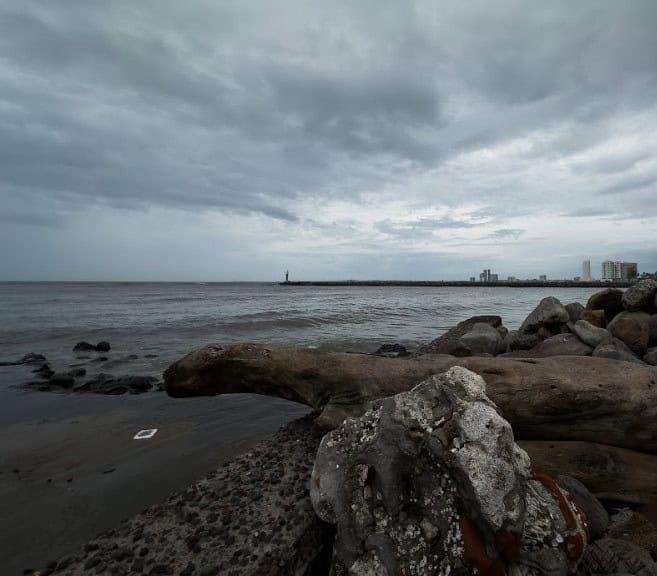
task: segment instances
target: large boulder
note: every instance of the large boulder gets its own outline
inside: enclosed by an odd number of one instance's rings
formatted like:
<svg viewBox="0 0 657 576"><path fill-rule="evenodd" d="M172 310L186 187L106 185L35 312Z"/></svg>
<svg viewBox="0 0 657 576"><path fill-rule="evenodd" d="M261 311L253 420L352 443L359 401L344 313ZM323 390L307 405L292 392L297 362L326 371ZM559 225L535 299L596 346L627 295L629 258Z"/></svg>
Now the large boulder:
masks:
<svg viewBox="0 0 657 576"><path fill-rule="evenodd" d="M648 324L649 324L649 346L657 346L657 313L650 316Z"/></svg>
<svg viewBox="0 0 657 576"><path fill-rule="evenodd" d="M569 319L571 322L575 322L580 319L584 312L585 308L581 303L577 302L573 302L565 305L565 309L566 309L569 315Z"/></svg>
<svg viewBox="0 0 657 576"><path fill-rule="evenodd" d="M650 319L649 315L643 312L621 312L608 324L608 329L611 334L622 341L635 353L639 355L643 355L647 349L650 337L650 327L649 323Z"/></svg>
<svg viewBox="0 0 657 576"><path fill-rule="evenodd" d="M653 366L657 366L657 346L649 348L646 353L643 357L643 361L648 364Z"/></svg>
<svg viewBox="0 0 657 576"><path fill-rule="evenodd" d="M657 566L651 557L648 551L627 541L613 538L603 538L587 547L577 573L578 576L604 576L608 575L627 576L657 576Z"/></svg>
<svg viewBox="0 0 657 576"><path fill-rule="evenodd" d="M602 344L608 344L612 342L612 337L609 331L603 328L600 328L584 320L578 320L571 328L574 334L584 343L594 348Z"/></svg>
<svg viewBox="0 0 657 576"><path fill-rule="evenodd" d="M499 330L486 323L476 323L460 338L460 342L470 351L470 355L476 356L487 355L495 355L504 352L506 346L504 340L499 331Z"/></svg>
<svg viewBox="0 0 657 576"><path fill-rule="evenodd" d="M582 440L641 450L657 452L657 374L652 367L624 363L602 358L567 356L528 359L438 356L428 355L411 358L389 358L294 348L272 348L251 344L235 344L230 346L210 345L193 352L171 365L164 373L165 389L171 396L182 397L240 393L257 393L280 397L306 404L319 411L318 423L325 428L334 428L346 418L364 413L374 400L408 390L431 375L457 365L465 367L483 376L487 383L490 395L513 426L516 437L523 439Z"/></svg>
<svg viewBox="0 0 657 576"><path fill-rule="evenodd" d="M523 355L523 357L533 357L531 358L554 356L590 356L593 351L593 347L581 341L575 334L567 333L553 336L546 339L530 350L525 353L516 353L516 355Z"/></svg>
<svg viewBox="0 0 657 576"><path fill-rule="evenodd" d="M420 348L418 354L426 354L430 353L439 354L448 354L461 357L472 355L472 350L460 339L472 329L475 324L486 324L494 328L498 328L502 322L501 317L492 315L482 315L472 317L459 323L444 334L430 343Z"/></svg>
<svg viewBox="0 0 657 576"><path fill-rule="evenodd" d="M536 334L522 334L515 330L508 333L506 340L508 347L510 351L525 350L529 350L533 348L541 342L541 338Z"/></svg>
<svg viewBox="0 0 657 576"><path fill-rule="evenodd" d="M586 486L576 479L570 476L560 474L557 478L557 482L561 488L567 491L573 499L578 508L584 512L586 518L591 540L601 538L605 533L609 524L609 514L596 497L588 490Z"/></svg>
<svg viewBox="0 0 657 576"><path fill-rule="evenodd" d="M605 311L601 309L590 309L586 308L582 313L580 319L588 321L591 324L597 327L605 328L607 325L607 320Z"/></svg>
<svg viewBox="0 0 657 576"><path fill-rule="evenodd" d="M487 396L483 378L458 366L431 378L409 391L382 400L358 419L350 419L322 439L311 478L311 501L320 519L337 526L333 557L333 574L394 576L398 574L471 574L475 571L486 574L563 575L574 572L587 544L584 515L556 482L547 476L531 473L529 456L515 444L512 429Z"/></svg>
<svg viewBox="0 0 657 576"><path fill-rule="evenodd" d="M609 322L619 313L623 311L623 306L622 302L623 292L621 289L613 288L607 288L592 295L587 302L586 308L590 310L604 310L607 322Z"/></svg>
<svg viewBox="0 0 657 576"><path fill-rule="evenodd" d="M544 338L552 334L559 333L562 324L566 324L570 318L568 312L558 299L551 297L546 297L540 301L538 305L528 316L519 328L519 333L524 334L533 334L537 333ZM540 334L543 329L545 331L542 335Z"/></svg>
<svg viewBox="0 0 657 576"><path fill-rule="evenodd" d="M625 309L629 311L651 311L655 308L654 303L657 292L657 280L649 279L645 279L639 281L634 284L623 293L622 300L622 304Z"/></svg>
<svg viewBox="0 0 657 576"><path fill-rule="evenodd" d="M604 358L626 362L629 362L639 364L644 364L644 362L622 341L616 338L613 338L611 343L607 344L601 344L593 351L592 356L600 358Z"/></svg>

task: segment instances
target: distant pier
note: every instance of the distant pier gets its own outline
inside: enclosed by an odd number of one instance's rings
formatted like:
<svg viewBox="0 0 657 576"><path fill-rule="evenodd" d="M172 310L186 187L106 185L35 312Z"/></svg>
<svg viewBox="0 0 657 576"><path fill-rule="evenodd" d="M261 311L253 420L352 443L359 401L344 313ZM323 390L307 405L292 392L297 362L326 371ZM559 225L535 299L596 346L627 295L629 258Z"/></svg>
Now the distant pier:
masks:
<svg viewBox="0 0 657 576"><path fill-rule="evenodd" d="M347 287L489 287L534 288L626 288L632 285L632 282L624 281L605 282L601 281L544 280L546 281L530 280L506 281L502 280L495 282L447 281L430 281L366 280L344 280L342 281L289 281L281 282L280 285L285 286Z"/></svg>

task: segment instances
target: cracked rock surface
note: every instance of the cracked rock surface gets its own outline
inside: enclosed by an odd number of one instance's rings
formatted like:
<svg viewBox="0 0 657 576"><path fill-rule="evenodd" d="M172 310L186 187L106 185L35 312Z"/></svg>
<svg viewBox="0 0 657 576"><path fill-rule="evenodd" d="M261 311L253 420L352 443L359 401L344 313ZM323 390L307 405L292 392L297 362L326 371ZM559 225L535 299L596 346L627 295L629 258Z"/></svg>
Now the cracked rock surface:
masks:
<svg viewBox="0 0 657 576"><path fill-rule="evenodd" d="M563 575L575 572L587 542L585 519L568 494L549 477L532 473L529 457L514 441L512 429L486 394L484 379L462 367L454 367L444 373L429 378L411 390L377 401L362 417L349 419L322 439L311 478L311 500L319 517L337 527L332 566L332 574L375 575L490 574Z"/></svg>

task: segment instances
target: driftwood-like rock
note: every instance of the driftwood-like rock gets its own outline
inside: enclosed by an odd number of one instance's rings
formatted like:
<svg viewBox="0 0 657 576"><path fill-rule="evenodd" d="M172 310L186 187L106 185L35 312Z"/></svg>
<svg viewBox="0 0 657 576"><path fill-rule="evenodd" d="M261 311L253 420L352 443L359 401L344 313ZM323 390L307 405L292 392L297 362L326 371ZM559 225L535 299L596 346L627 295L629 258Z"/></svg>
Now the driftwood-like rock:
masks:
<svg viewBox="0 0 657 576"><path fill-rule="evenodd" d="M483 378L459 366L429 379L409 391L382 400L359 418L347 420L342 426L324 436L319 447L309 489L315 511L322 520L337 526L332 573L356 576L411 574L417 575L442 574L467 575L476 572L491 575L514 574L518 576L564 576L574 572L587 544L586 519L574 502L551 478L531 473L529 456L515 444L511 426L500 414L487 396Z"/></svg>
<svg viewBox="0 0 657 576"><path fill-rule="evenodd" d="M210 345L191 353L170 366L164 373L165 390L173 397L213 395L232 393L255 393L280 397L306 404L321 412L317 423L326 428L336 428L346 417L362 415L374 400L408 390L429 376L459 365L480 374L486 381L489 395L513 426L516 438L527 440L574 440L596 442L643 451L657 452L657 371L652 367L618 362L604 358L561 356L531 359L501 358L456 358L451 356L429 355L412 358L382 358L377 356L326 352L293 348L271 348L250 344L239 344L228 346Z"/></svg>

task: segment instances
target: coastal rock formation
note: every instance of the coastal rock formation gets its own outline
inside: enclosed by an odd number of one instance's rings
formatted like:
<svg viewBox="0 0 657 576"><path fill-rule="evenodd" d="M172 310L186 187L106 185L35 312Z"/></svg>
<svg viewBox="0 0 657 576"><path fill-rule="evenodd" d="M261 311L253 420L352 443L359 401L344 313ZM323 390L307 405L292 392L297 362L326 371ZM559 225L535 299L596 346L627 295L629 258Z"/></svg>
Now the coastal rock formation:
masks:
<svg viewBox="0 0 657 576"><path fill-rule="evenodd" d="M210 345L193 352L171 365L163 374L166 392L173 397L199 396L243 392L277 396L305 404L321 412L317 420L324 428L335 428L347 417L360 415L370 408L373 400L409 390L429 376L459 365L481 375L487 383L489 395L513 426L516 438L591 441L640 450L657 452L657 373L653 367L623 363L604 358L565 356L529 359L468 357L463 358L441 355L427 355L410 358L384 358L368 355L323 352L297 348L269 348L252 344L237 344L228 346Z"/></svg>
<svg viewBox="0 0 657 576"><path fill-rule="evenodd" d="M45 363L47 358L44 355L30 352L26 354L18 360L14 361L6 361L0 362L0 366L11 366L24 364L28 364Z"/></svg>
<svg viewBox="0 0 657 576"><path fill-rule="evenodd" d="M587 522L590 540L595 540L602 537L605 533L609 525L609 515L598 499L578 480L569 476L559 475L556 480L559 486L569 494L579 509L583 512Z"/></svg>
<svg viewBox="0 0 657 576"><path fill-rule="evenodd" d="M652 279L645 279L637 282L631 286L623 293L622 300L622 304L625 310L630 311L653 310L655 306L655 298L657 295L657 281Z"/></svg>
<svg viewBox="0 0 657 576"><path fill-rule="evenodd" d="M641 355L645 353L648 346L650 336L649 315L644 312L621 312L609 323L608 329L611 334L622 341L636 354Z"/></svg>
<svg viewBox="0 0 657 576"><path fill-rule="evenodd" d="M578 338L575 334L566 333L549 337L541 341L535 346L529 350L524 350L507 353L500 355L504 357L535 358L554 356L589 356L593 353L593 348Z"/></svg>
<svg viewBox="0 0 657 576"><path fill-rule="evenodd" d="M622 296L623 298L623 290L615 288L607 288L592 295L589 299L586 306L588 310L604 310L607 322L609 322L619 313L623 311Z"/></svg>
<svg viewBox="0 0 657 576"><path fill-rule="evenodd" d="M509 332L507 339L508 347L510 351L525 350L529 350L533 348L541 342L541 338L536 334L522 334L516 330Z"/></svg>
<svg viewBox="0 0 657 576"><path fill-rule="evenodd" d="M595 326L603 328L607 326L607 322L606 315L604 310L598 309L593 310L586 308L582 313L580 319L585 320Z"/></svg>
<svg viewBox="0 0 657 576"><path fill-rule="evenodd" d="M652 314L648 322L649 326L649 346L657 346L657 314Z"/></svg>
<svg viewBox="0 0 657 576"><path fill-rule="evenodd" d="M565 305L565 309L566 309L569 315L569 320L573 323L581 319L582 315L585 311L585 307L581 303L577 302L573 302Z"/></svg>
<svg viewBox="0 0 657 576"><path fill-rule="evenodd" d="M636 363L637 364L645 364L621 339L613 338L611 344L602 344L595 349L592 355L595 357L606 358L620 361Z"/></svg>
<svg viewBox="0 0 657 576"><path fill-rule="evenodd" d="M106 352L111 349L110 343L106 341L102 341L95 345L89 343L85 341L81 341L76 344L73 348L73 352L84 352L91 351Z"/></svg>
<svg viewBox="0 0 657 576"><path fill-rule="evenodd" d="M436 354L448 354L460 357L475 355L478 351L477 347L480 343L480 339L476 338L470 340L469 343L475 346L474 350L469 346L467 338L465 342L462 338L477 325L485 324L495 329L501 327L502 323L501 316L475 316L461 322L449 330L444 334L427 345L420 347L419 354L435 353ZM479 329L481 332L481 325Z"/></svg>
<svg viewBox="0 0 657 576"><path fill-rule="evenodd" d="M320 444L311 479L311 500L319 517L337 527L333 559L333 573L390 575L471 574L474 570L484 574L553 575L574 573L587 544L586 519L569 494L548 477L531 473L529 456L515 444L510 424L504 420L486 394L484 379L465 369L456 366L443 374L434 376L412 389L381 401L359 418L347 420L342 426L326 435Z"/></svg>
<svg viewBox="0 0 657 576"><path fill-rule="evenodd" d="M518 440L518 444L529 454L534 468L555 477L562 475L572 476L586 486L596 497L616 502L625 502L629 504L643 504L657 500L657 455L592 442L541 440Z"/></svg>
<svg viewBox="0 0 657 576"><path fill-rule="evenodd" d="M657 366L657 346L649 349L647 351L643 358L644 362L653 366Z"/></svg>
<svg viewBox="0 0 657 576"><path fill-rule="evenodd" d="M657 560L657 527L645 516L639 512L624 508L615 513L611 519L611 524L607 532L608 537L627 541L649 552L653 560Z"/></svg>
<svg viewBox="0 0 657 576"><path fill-rule="evenodd" d="M572 330L575 335L584 343L594 348L602 344L610 344L612 340L612 337L609 331L603 328L597 327L585 320L580 319L574 323Z"/></svg>
<svg viewBox="0 0 657 576"><path fill-rule="evenodd" d="M553 297L545 297L529 315L522 324L519 329L519 334L538 334L543 338L548 337L553 334L559 333L561 325L567 323L570 319L569 313L559 300Z"/></svg>
<svg viewBox="0 0 657 576"><path fill-rule="evenodd" d="M393 358L409 356L409 353L405 346L397 343L392 344L384 344L379 347L374 353L374 355Z"/></svg>
<svg viewBox="0 0 657 576"><path fill-rule="evenodd" d="M40 391L57 392L90 393L110 395L131 394L140 394L156 388L160 382L156 377L139 375L115 377L109 374L101 373L84 382L76 381L76 378L83 377L86 373L86 369L76 369L68 372L54 373L50 376L45 375L46 380L30 382L26 383L26 387L35 388Z"/></svg>
<svg viewBox="0 0 657 576"><path fill-rule="evenodd" d="M489 355L493 356L505 351L506 345L502 336L499 330L486 323L475 323L468 332L467 332L460 338L460 342L470 351L470 355L476 356Z"/></svg>
<svg viewBox="0 0 657 576"><path fill-rule="evenodd" d="M587 547L577 573L580 576L628 575L637 576L657 576L657 566L647 551L642 548L624 540L609 538L605 538L595 542Z"/></svg>

